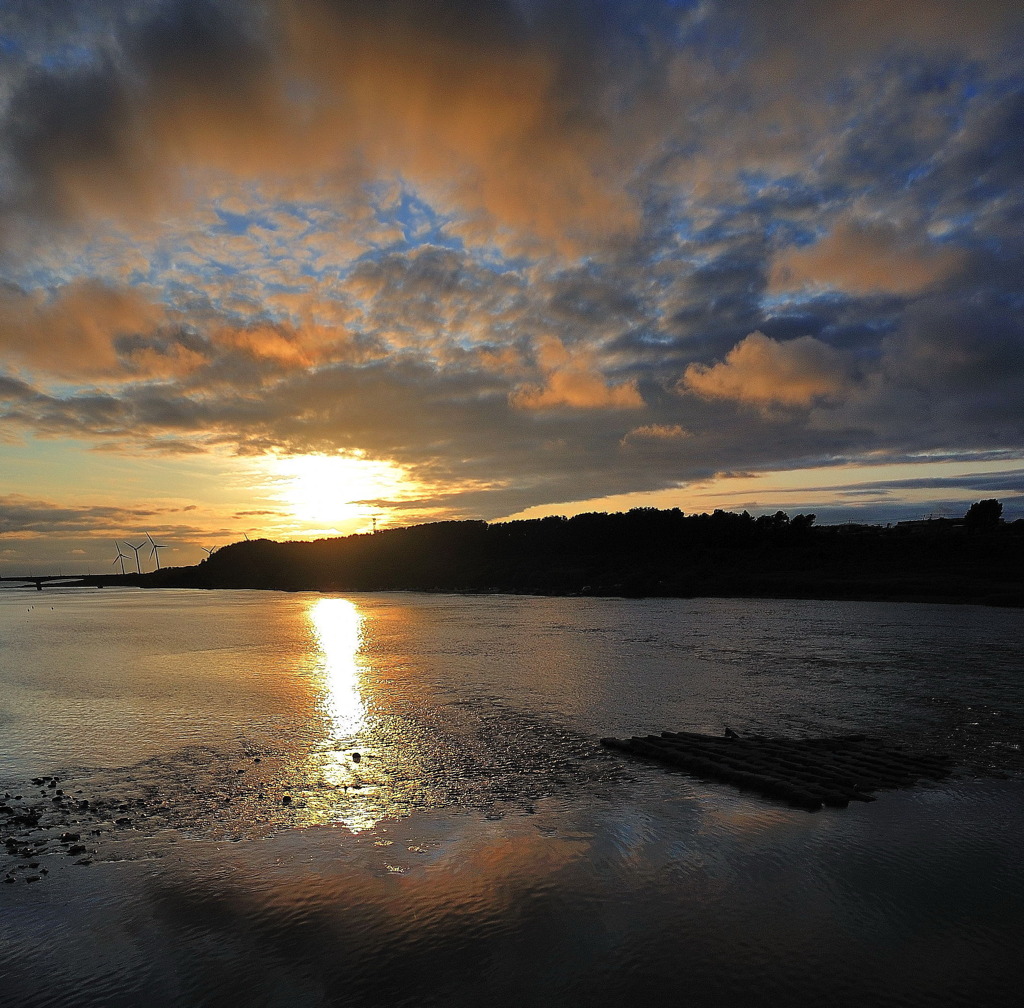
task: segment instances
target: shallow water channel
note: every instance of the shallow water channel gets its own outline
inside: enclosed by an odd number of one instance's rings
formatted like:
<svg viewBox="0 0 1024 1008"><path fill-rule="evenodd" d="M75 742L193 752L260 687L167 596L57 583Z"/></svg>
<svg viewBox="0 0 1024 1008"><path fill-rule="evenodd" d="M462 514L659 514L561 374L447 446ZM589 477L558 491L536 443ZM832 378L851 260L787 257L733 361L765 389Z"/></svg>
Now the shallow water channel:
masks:
<svg viewBox="0 0 1024 1008"><path fill-rule="evenodd" d="M0 1005L268 1005L601 1005L646 999L693 1005L1014 1005L1024 974L1018 951L1024 936L1024 774L1024 614L980 607L798 601L565 599L398 594L354 595L72 589L0 593L0 791L12 814L0 814L0 930ZM604 750L597 739L674 729L718 733L733 731L788 735L860 732L954 754L960 771L945 782L811 814Z"/></svg>

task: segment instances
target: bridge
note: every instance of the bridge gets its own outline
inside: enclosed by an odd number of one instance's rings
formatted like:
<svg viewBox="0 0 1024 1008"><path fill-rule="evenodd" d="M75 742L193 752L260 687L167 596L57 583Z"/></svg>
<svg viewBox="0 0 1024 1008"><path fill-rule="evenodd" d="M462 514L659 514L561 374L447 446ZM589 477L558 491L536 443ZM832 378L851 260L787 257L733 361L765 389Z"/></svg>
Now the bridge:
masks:
<svg viewBox="0 0 1024 1008"><path fill-rule="evenodd" d="M44 584L72 583L68 586L85 586L90 583L88 575L45 575L41 576L6 576L0 577L0 582L15 582L12 587L22 586L27 588L29 584L35 584L36 590L41 592Z"/></svg>

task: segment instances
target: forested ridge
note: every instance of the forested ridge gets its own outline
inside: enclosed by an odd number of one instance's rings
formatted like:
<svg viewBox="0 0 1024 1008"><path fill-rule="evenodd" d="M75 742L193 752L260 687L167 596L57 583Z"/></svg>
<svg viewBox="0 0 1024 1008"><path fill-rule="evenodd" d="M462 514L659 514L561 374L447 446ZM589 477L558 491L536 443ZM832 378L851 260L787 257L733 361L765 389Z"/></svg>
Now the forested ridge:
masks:
<svg viewBox="0 0 1024 1008"><path fill-rule="evenodd" d="M402 590L646 596L734 596L914 599L1024 605L1024 521L1001 522L997 501L976 504L962 520L941 519L890 526L854 525L816 526L813 515L789 516L783 512L757 518L725 511L689 516L678 510L637 509L624 513L595 513L512 522L446 521L307 542L245 541L222 547L197 566L166 569L143 575L103 578L104 583L128 583L154 587L239 588L358 591Z"/></svg>

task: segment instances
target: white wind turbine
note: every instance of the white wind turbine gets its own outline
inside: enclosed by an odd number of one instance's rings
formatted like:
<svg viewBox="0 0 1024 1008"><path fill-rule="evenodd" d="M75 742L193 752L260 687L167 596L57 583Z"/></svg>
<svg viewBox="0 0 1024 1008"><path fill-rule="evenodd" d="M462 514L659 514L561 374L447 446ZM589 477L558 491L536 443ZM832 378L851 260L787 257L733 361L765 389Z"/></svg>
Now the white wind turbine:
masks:
<svg viewBox="0 0 1024 1008"><path fill-rule="evenodd" d="M117 550L117 554L111 565L117 565L120 561L120 569L122 577L125 573L124 562L128 557L127 555L122 553L119 542L115 541L115 546Z"/></svg>
<svg viewBox="0 0 1024 1008"><path fill-rule="evenodd" d="M160 567L158 551L163 548L171 548L164 544L157 544L147 531L146 535L151 545L151 556L155 562L155 569L159 571Z"/></svg>
<svg viewBox="0 0 1024 1008"><path fill-rule="evenodd" d="M139 560L139 551L146 543L141 543L137 546L125 540L124 544L133 550L135 554L137 572L141 574L141 566Z"/></svg>

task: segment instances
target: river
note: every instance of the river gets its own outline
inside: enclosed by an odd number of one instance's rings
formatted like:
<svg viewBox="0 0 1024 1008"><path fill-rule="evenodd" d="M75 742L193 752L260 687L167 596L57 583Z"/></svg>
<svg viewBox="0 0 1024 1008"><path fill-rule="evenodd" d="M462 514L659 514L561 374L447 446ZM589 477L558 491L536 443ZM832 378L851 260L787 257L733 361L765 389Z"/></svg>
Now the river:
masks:
<svg viewBox="0 0 1024 1008"><path fill-rule="evenodd" d="M485 596L54 589L0 592L0 791L12 812L0 824L0 907L0 1005L463 1006L598 1006L647 999L694 1005L1010 1005L1024 980L1024 871L1018 851L1024 827L1024 619L1019 611L967 606L773 600L643 600ZM603 750L597 739L674 729L719 733L732 730L787 735L858 732L954 754L962 770L943 783L883 794L873 803L809 814ZM16 825L16 813L45 808L38 824Z"/></svg>

